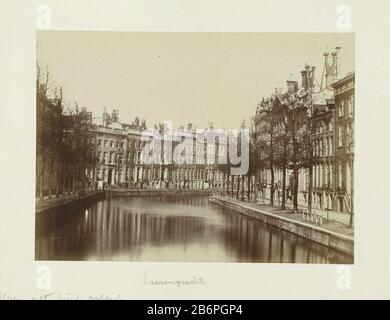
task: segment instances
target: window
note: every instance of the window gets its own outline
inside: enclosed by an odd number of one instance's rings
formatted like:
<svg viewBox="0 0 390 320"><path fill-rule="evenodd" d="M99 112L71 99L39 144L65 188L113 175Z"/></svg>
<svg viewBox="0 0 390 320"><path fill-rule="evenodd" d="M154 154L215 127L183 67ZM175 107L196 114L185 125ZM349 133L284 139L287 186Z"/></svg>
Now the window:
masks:
<svg viewBox="0 0 390 320"><path fill-rule="evenodd" d="M333 152L333 139L331 136L329 139L329 156L332 156Z"/></svg>
<svg viewBox="0 0 390 320"><path fill-rule="evenodd" d="M354 95L352 95L349 97L348 110L348 115L351 117L353 117L354 109Z"/></svg>
<svg viewBox="0 0 390 320"><path fill-rule="evenodd" d="M333 167L331 163L329 166L329 178L330 186L333 186L333 175L332 173Z"/></svg>
<svg viewBox="0 0 390 320"><path fill-rule="evenodd" d="M108 141L106 140L104 140L104 146L107 147L108 143Z"/></svg>
<svg viewBox="0 0 390 320"><path fill-rule="evenodd" d="M329 155L329 145L328 138L324 138L324 155L327 156Z"/></svg>
<svg viewBox="0 0 390 320"><path fill-rule="evenodd" d="M110 141L110 147L113 147L113 141Z"/></svg>
<svg viewBox="0 0 390 320"><path fill-rule="evenodd" d="M320 156L320 141L318 140L316 140L316 151L317 149L316 154L318 156Z"/></svg>
<svg viewBox="0 0 390 320"><path fill-rule="evenodd" d="M339 117L343 117L344 115L344 100L341 100L339 107Z"/></svg>
<svg viewBox="0 0 390 320"><path fill-rule="evenodd" d="M321 187L323 183L323 177L322 179L323 175L323 168L322 164L319 164L319 186Z"/></svg>
<svg viewBox="0 0 390 320"><path fill-rule="evenodd" d="M107 152L104 152L103 155L103 163L106 163L107 157Z"/></svg>
<svg viewBox="0 0 390 320"><path fill-rule="evenodd" d="M98 141L98 145L101 146L102 144L102 140L100 138Z"/></svg>
<svg viewBox="0 0 390 320"><path fill-rule="evenodd" d="M346 164L346 179L345 179L346 181L345 186L346 184L346 188L349 194L351 191L352 186L351 184L352 180L351 182L351 165L347 163Z"/></svg>
<svg viewBox="0 0 390 320"><path fill-rule="evenodd" d="M343 143L343 129L342 125L339 125L338 144L339 147L342 147Z"/></svg>
<svg viewBox="0 0 390 320"><path fill-rule="evenodd" d="M346 126L347 134L346 132L347 138L347 142L349 147L351 147L352 146L354 142L353 140L353 136L352 123L348 123L347 128Z"/></svg>
<svg viewBox="0 0 390 320"><path fill-rule="evenodd" d="M350 143L352 147L354 144L354 136L353 123L349 123L350 129L350 133L351 131L350 136Z"/></svg>
<svg viewBox="0 0 390 320"><path fill-rule="evenodd" d="M343 170L341 162L339 165L338 181L338 185L339 187L343 187Z"/></svg>
<svg viewBox="0 0 390 320"><path fill-rule="evenodd" d="M313 169L311 170L313 170L312 177L313 182L312 180L313 187L314 186L316 186L316 165L313 165Z"/></svg>
<svg viewBox="0 0 390 320"><path fill-rule="evenodd" d="M329 163L326 168L327 171L326 172L327 177L326 178L326 182L327 186L330 186L331 180L330 178L331 174L331 169Z"/></svg>

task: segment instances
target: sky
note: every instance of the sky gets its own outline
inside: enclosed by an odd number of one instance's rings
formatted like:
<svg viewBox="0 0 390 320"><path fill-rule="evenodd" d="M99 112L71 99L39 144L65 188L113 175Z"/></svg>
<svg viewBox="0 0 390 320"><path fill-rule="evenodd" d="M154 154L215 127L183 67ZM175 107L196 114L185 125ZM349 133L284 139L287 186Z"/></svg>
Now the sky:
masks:
<svg viewBox="0 0 390 320"><path fill-rule="evenodd" d="M73 104L76 100L80 107L84 107L93 112L93 117L101 117L104 109L111 113L112 109L119 109L120 122L131 123L136 116L145 119L148 127L164 121L172 121L174 128L191 123L198 128L206 128L211 121L215 128L238 128L243 120L247 121L255 114L257 103L274 92L276 87L285 89L287 80L300 80L300 72L304 67L305 63L316 66L316 78L320 83L324 62L324 51L334 51L335 46L341 46L340 57L340 73L344 74L355 70L355 35L346 33L170 33L112 32L45 31L38 31L37 36L37 61L41 68L48 68L50 73L51 87L63 87L64 104Z"/></svg>

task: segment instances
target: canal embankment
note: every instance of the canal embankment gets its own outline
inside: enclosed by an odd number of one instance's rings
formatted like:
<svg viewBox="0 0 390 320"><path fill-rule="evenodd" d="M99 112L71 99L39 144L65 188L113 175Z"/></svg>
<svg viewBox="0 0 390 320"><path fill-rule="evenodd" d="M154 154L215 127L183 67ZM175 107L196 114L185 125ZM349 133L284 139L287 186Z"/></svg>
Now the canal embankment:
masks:
<svg viewBox="0 0 390 320"><path fill-rule="evenodd" d="M213 196L209 197L210 202L224 207L276 227L312 241L326 246L337 251L353 256L354 254L354 244L353 229L336 222L325 222L321 225L317 225L309 222L303 219L301 214L295 214L279 208L271 207L248 202L233 200L220 196Z"/></svg>
<svg viewBox="0 0 390 320"><path fill-rule="evenodd" d="M212 190L190 190L168 189L114 189L106 191L106 196L111 197L134 197L157 196L194 196L199 195L208 196L212 195Z"/></svg>
<svg viewBox="0 0 390 320"><path fill-rule="evenodd" d="M105 197L105 191L87 191L84 195L76 194L72 194L64 196L56 197L51 198L53 199L37 200L36 203L36 213L46 212L54 209L62 207L73 206L87 203L95 201L101 199Z"/></svg>
<svg viewBox="0 0 390 320"><path fill-rule="evenodd" d="M56 197L50 199L38 200L36 202L36 213L53 210L57 208L74 205L75 206L106 198L115 197L137 197L160 196L194 196L198 195L203 196L208 196L212 195L212 191L208 190L188 190L166 189L110 189L112 190L88 191L83 195L77 194L73 194Z"/></svg>

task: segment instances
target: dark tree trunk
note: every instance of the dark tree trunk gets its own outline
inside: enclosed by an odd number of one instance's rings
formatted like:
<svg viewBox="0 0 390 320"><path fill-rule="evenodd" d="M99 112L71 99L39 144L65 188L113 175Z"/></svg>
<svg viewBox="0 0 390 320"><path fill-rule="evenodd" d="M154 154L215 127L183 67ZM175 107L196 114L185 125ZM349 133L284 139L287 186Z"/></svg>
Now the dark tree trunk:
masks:
<svg viewBox="0 0 390 320"><path fill-rule="evenodd" d="M223 194L225 190L225 174L223 174L222 183L222 190L221 190Z"/></svg>
<svg viewBox="0 0 390 320"><path fill-rule="evenodd" d="M255 174L254 185L253 198L253 202L255 203L257 202L258 190L258 179L257 174Z"/></svg>
<svg viewBox="0 0 390 320"><path fill-rule="evenodd" d="M229 183L230 183L229 179L229 175L227 173L226 180L226 196L230 195L229 194Z"/></svg>
<svg viewBox="0 0 390 320"><path fill-rule="evenodd" d="M39 196L40 200L43 200L44 180L44 171L42 171L40 177L40 187Z"/></svg>
<svg viewBox="0 0 390 320"><path fill-rule="evenodd" d="M296 213L298 209L298 170L296 169L294 169L294 188L293 186L294 195L293 199L294 201L293 206L294 204L294 212Z"/></svg>
<svg viewBox="0 0 390 320"><path fill-rule="evenodd" d="M273 206L274 204L274 178L275 180L274 175L274 167L272 163L271 166L271 181L270 198L270 205Z"/></svg>
<svg viewBox="0 0 390 320"><path fill-rule="evenodd" d="M248 201L251 201L251 176L248 175L247 186L247 195Z"/></svg>
<svg viewBox="0 0 390 320"><path fill-rule="evenodd" d="M49 174L49 189L48 187L49 195L49 199L53 198L52 197L52 193L53 177L54 173L53 170L52 163L50 163L50 168L48 172Z"/></svg>
<svg viewBox="0 0 390 320"><path fill-rule="evenodd" d="M236 200L239 200L240 184L240 176L237 175L237 183L236 196Z"/></svg>
<svg viewBox="0 0 390 320"><path fill-rule="evenodd" d="M242 181L241 194L241 200L244 201L245 189L245 177L244 175L240 176L242 177Z"/></svg>
<svg viewBox="0 0 390 320"><path fill-rule="evenodd" d="M57 171L56 188L56 197L58 197L60 193L60 185L62 185L62 171L63 173L62 167L62 163L60 160L58 163Z"/></svg>
<svg viewBox="0 0 390 320"><path fill-rule="evenodd" d="M76 171L73 165L72 167L72 194L76 193L75 192L76 186Z"/></svg>
<svg viewBox="0 0 390 320"><path fill-rule="evenodd" d="M283 178L282 185L282 200L281 209L284 210L286 209L286 172L286 166L283 167L282 176L282 180Z"/></svg>
<svg viewBox="0 0 390 320"><path fill-rule="evenodd" d="M308 211L311 212L312 212L312 198L313 178L313 169L311 164L309 167L309 171L308 192Z"/></svg>
<svg viewBox="0 0 390 320"><path fill-rule="evenodd" d="M354 220L354 176L353 171L354 173L353 164L353 158L350 162L350 172L351 190L351 199L350 204L351 202L350 211L351 209L350 216L349 227L351 227L352 228L354 223L353 218Z"/></svg>
<svg viewBox="0 0 390 320"><path fill-rule="evenodd" d="M232 179L231 184L231 196L233 199L234 195L234 183L235 177L233 176L230 177L232 178L231 181Z"/></svg>

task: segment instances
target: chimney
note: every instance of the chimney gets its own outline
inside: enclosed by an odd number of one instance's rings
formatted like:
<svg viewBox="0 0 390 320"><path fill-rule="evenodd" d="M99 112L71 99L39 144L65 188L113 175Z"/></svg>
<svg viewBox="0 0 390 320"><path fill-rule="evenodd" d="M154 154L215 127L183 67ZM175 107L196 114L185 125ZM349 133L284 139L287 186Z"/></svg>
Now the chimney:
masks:
<svg viewBox="0 0 390 320"><path fill-rule="evenodd" d="M315 73L315 66L312 66L310 72L310 77L308 81L308 85L311 89L312 88L314 87Z"/></svg>
<svg viewBox="0 0 390 320"><path fill-rule="evenodd" d="M192 130L192 123L188 123L187 127L187 131L191 132Z"/></svg>
<svg viewBox="0 0 390 320"><path fill-rule="evenodd" d="M110 113L107 113L104 109L103 116L103 125L104 127L108 127L111 123L111 118L109 114Z"/></svg>
<svg viewBox="0 0 390 320"><path fill-rule="evenodd" d="M338 45L335 49L336 54L336 58L335 73L335 79L338 79L340 76L340 57L341 59L340 55L340 51L341 47L339 46Z"/></svg>
<svg viewBox="0 0 390 320"><path fill-rule="evenodd" d="M331 70L332 68L332 73L336 75L337 71L337 53L335 52L333 52L331 53L332 57L332 65Z"/></svg>
<svg viewBox="0 0 390 320"><path fill-rule="evenodd" d="M331 53L332 57L332 63L330 67L328 63L328 65L329 67L326 74L326 87L328 87L335 81L336 77L336 71L337 59L337 55L336 51Z"/></svg>
<svg viewBox="0 0 390 320"><path fill-rule="evenodd" d="M302 70L301 72L302 82L301 86L306 89L308 88L308 75L307 70Z"/></svg>
<svg viewBox="0 0 390 320"><path fill-rule="evenodd" d="M329 69L329 54L330 53L326 52L323 54L325 58L325 65L326 69Z"/></svg>
<svg viewBox="0 0 390 320"><path fill-rule="evenodd" d="M298 86L298 82L296 81L288 80L287 83L287 89L288 93L293 93L297 91Z"/></svg>
<svg viewBox="0 0 390 320"><path fill-rule="evenodd" d="M330 70L331 68L329 64L329 53L327 52L324 53L325 61L325 87L328 88L330 84Z"/></svg>
<svg viewBox="0 0 390 320"><path fill-rule="evenodd" d="M111 116L112 122L118 122L119 120L119 116L118 118L119 112L117 110L113 110Z"/></svg>

